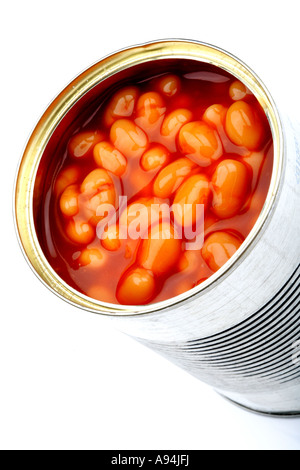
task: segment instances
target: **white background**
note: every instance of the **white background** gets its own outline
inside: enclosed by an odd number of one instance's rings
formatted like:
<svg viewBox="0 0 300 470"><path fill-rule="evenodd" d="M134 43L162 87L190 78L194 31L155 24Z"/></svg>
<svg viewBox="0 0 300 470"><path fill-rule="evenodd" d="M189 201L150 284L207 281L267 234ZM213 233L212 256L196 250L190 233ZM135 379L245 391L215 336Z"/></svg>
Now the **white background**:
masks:
<svg viewBox="0 0 300 470"><path fill-rule="evenodd" d="M277 100L298 113L300 104L299 25L296 0L253 0L246 2L239 0L187 0L180 2L166 0L128 1L17 1L1 2L1 98L0 103L1 197L2 209L0 234L1 238L0 395L0 449L234 449L300 449L300 420L282 420L266 418L246 413L223 400L210 389L157 355L110 327L101 317L75 309L54 296L36 279L25 262L17 244L12 221L12 185L19 158L32 128L50 101L73 77L103 56L123 47L155 39L172 37L196 39L217 45L237 55L259 74Z"/></svg>

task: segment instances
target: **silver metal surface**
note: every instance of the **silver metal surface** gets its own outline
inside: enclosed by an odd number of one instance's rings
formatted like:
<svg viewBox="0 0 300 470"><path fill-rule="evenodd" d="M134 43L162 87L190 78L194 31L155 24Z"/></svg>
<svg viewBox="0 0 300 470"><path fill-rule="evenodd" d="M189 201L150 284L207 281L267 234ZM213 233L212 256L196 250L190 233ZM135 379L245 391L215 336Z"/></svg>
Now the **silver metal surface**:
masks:
<svg viewBox="0 0 300 470"><path fill-rule="evenodd" d="M209 384L225 397L245 407L262 413L291 416L300 413L300 359L295 361L295 346L300 339L299 282L300 238L300 190L300 133L285 115L280 118L270 95L260 80L247 66L231 55L217 48L197 42L170 40L139 46L113 54L82 74L66 88L47 110L31 137L22 160L16 186L16 214L18 235L24 252L32 267L39 277L53 292L74 305L104 315L119 329L163 355L196 377ZM151 65L151 61L165 58L197 60L219 66L230 72L245 83L257 97L269 118L275 146L273 178L265 206L256 225L238 252L221 270L200 286L174 299L147 306L133 307L106 304L87 298L64 283L52 269L43 254L36 235L32 207L35 180L39 163L55 129L69 111L95 87L116 74L140 63Z"/></svg>
<svg viewBox="0 0 300 470"><path fill-rule="evenodd" d="M221 283L178 306L141 318L133 317L125 319L117 318L118 328L139 339L142 343L158 352L191 374L215 388L220 394L248 409L269 415L296 416L300 414L300 361L294 361L295 346L300 338L300 267L299 263L300 245L300 216L299 212L300 198L297 170L299 155L298 138L287 119L283 119L285 140L285 164L280 191L276 203L254 245L243 261L236 266Z"/></svg>

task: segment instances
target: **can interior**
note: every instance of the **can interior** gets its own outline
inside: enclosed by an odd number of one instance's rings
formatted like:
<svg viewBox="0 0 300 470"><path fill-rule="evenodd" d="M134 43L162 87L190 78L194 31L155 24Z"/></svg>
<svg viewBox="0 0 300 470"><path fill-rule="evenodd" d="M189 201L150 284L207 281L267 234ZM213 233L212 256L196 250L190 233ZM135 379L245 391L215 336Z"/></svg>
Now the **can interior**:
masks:
<svg viewBox="0 0 300 470"><path fill-rule="evenodd" d="M168 58L164 57L154 60L142 61L136 65L124 67L115 73L113 72L83 93L70 103L64 113L50 133L51 126L44 125L41 130L38 126L34 133L45 138L45 144L43 150L32 152L32 136L22 162L27 159L27 164L30 156L35 158L34 172L31 167L30 189L27 185L27 193L29 197L29 204L32 243L35 248L34 252L35 262L38 257L38 270L28 255L28 251L24 245L19 223L19 233L25 253L36 272L46 285L65 300L94 312L117 315L128 315L146 313L167 307L197 295L220 280L230 268L234 269L234 263L241 258L247 247L253 240L265 221L269 203L268 198L272 192L274 198L274 183L278 184L279 165L273 167L273 176L265 209L266 213L261 215L254 228L243 244L238 253L222 268L214 275L202 284L195 288L177 297L164 301L144 306L127 306L108 304L88 298L69 286L57 276L50 266L44 255L36 233L36 228L39 224L42 196L47 179L53 174L53 169L58 165L53 157L60 148L66 148L69 138L77 129L79 124L94 113L108 94L113 92L121 83L125 85L134 77L140 81L152 74L154 69L158 75L167 71L171 73L179 70L188 73L198 70L202 61L206 71L209 67L213 70L217 64L209 65L207 59L202 60L179 57ZM252 72L245 68L243 78L241 75L242 65L236 62L237 67L234 69L229 63L227 68L222 66L222 70L227 70L229 76L234 76L243 82L252 91L259 101L269 120L274 142L274 159L279 157L279 143L274 141L278 138L279 121L275 107L266 91ZM64 91L54 102L54 110L58 108L59 104L64 97ZM86 81L88 85L88 71L77 79L80 84L87 77ZM18 181L17 183L17 200L18 196ZM18 204L17 206L17 222L18 220ZM216 54L219 50L212 49ZM231 61L235 59L228 55ZM249 81L244 79L249 75Z"/></svg>

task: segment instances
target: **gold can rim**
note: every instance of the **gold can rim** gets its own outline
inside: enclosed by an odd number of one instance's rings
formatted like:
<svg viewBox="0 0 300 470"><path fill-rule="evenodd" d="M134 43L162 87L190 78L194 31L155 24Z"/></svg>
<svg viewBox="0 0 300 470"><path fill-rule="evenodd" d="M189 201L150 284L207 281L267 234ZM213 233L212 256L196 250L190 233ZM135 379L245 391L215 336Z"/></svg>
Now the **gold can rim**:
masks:
<svg viewBox="0 0 300 470"><path fill-rule="evenodd" d="M98 314L121 316L142 315L160 311L182 303L206 292L224 279L245 257L267 221L279 190L284 160L284 138L279 114L270 93L260 79L248 66L231 54L215 46L194 40L174 39L166 39L129 47L113 53L97 62L79 75L59 94L45 111L31 135L25 149L18 169L14 193L14 217L20 246L30 266L41 281L53 292L61 298L73 305ZM263 208L252 230L235 255L218 271L202 284L180 295L161 302L140 306L110 304L92 299L77 291L64 282L51 267L43 253L36 234L33 213L33 196L36 174L45 149L57 126L74 105L79 100L89 91L104 80L126 69L142 63L170 58L194 60L214 65L223 69L242 81L255 95L266 114L272 131L274 150L274 163L269 191Z"/></svg>

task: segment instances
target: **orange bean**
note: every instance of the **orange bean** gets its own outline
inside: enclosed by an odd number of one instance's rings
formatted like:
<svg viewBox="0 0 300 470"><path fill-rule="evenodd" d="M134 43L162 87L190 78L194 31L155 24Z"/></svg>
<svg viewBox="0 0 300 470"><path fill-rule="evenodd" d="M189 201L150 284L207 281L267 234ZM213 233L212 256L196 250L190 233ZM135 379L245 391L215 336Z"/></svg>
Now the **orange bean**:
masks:
<svg viewBox="0 0 300 470"><path fill-rule="evenodd" d="M74 165L75 166L72 166L68 167L60 172L56 180L54 188L55 195L58 196L69 186L76 183L80 180L81 175L81 171L79 167Z"/></svg>
<svg viewBox="0 0 300 470"><path fill-rule="evenodd" d="M200 121L186 123L181 129L179 133L179 145L181 152L193 160L199 165L203 167L206 167L212 164L214 160L218 160L222 156L223 150L221 141L217 132L205 123Z"/></svg>
<svg viewBox="0 0 300 470"><path fill-rule="evenodd" d="M190 177L180 186L175 195L174 202L172 207L175 221L182 226L185 227L191 226L195 224L198 216L197 205L203 204L206 210L210 202L211 196L210 182L206 176L199 174Z"/></svg>
<svg viewBox="0 0 300 470"><path fill-rule="evenodd" d="M65 216L72 217L76 215L79 211L78 199L79 193L79 186L77 185L71 185L66 188L61 196L60 201L60 207L61 211Z"/></svg>
<svg viewBox="0 0 300 470"><path fill-rule="evenodd" d="M141 95L138 100L137 105L137 123L145 130L154 126L155 126L160 119L165 113L166 109L164 102L162 98L159 93L153 92L148 92Z"/></svg>
<svg viewBox="0 0 300 470"><path fill-rule="evenodd" d="M132 260L135 255L137 251L140 240L135 240L127 239L125 247L124 258L125 259Z"/></svg>
<svg viewBox="0 0 300 470"><path fill-rule="evenodd" d="M207 123L207 124L216 128L218 128L225 125L227 110L223 105L219 104L215 104L207 108L203 116L203 121Z"/></svg>
<svg viewBox="0 0 300 470"><path fill-rule="evenodd" d="M230 159L228 159L221 162L217 167L212 177L213 194L212 209L215 214L221 219L224 219L232 217L238 214L244 204L249 193L251 179L248 171L245 165L239 161Z"/></svg>
<svg viewBox="0 0 300 470"><path fill-rule="evenodd" d="M201 262L201 258L200 251L190 250L185 250L180 258L178 266L180 271L190 272L195 271L199 269L199 265Z"/></svg>
<svg viewBox="0 0 300 470"><path fill-rule="evenodd" d="M231 141L236 145L245 147L252 151L258 149L262 146L264 139L264 126L259 116L254 107L243 101L237 101L231 105L227 113L226 120L226 132Z"/></svg>
<svg viewBox="0 0 300 470"><path fill-rule="evenodd" d="M104 115L104 124L109 127L118 119L131 117L134 111L136 102L138 95L138 89L134 87L126 87L116 92L109 102Z"/></svg>
<svg viewBox="0 0 300 470"><path fill-rule="evenodd" d="M89 248L91 249L85 248L81 253L78 260L80 266L83 267L90 266L88 267L96 268L103 267L104 264L106 260L106 258L101 250L97 248Z"/></svg>
<svg viewBox="0 0 300 470"><path fill-rule="evenodd" d="M87 245L93 241L95 237L95 231L91 224L81 219L76 219L69 221L66 227L66 233L72 242L79 244Z"/></svg>
<svg viewBox="0 0 300 470"><path fill-rule="evenodd" d="M104 204L108 204L114 206L115 200L115 191L111 188L104 188L98 193L89 200L89 204L88 206L92 211L96 213L99 206L103 205Z"/></svg>
<svg viewBox="0 0 300 470"><path fill-rule="evenodd" d="M142 213L144 217L146 217L148 223L148 208L151 203L152 198L148 198L146 197L144 198L140 198L135 201L134 202L129 204L127 208L124 210L120 216L120 225L126 226L128 227L129 226L131 222L135 221L141 214Z"/></svg>
<svg viewBox="0 0 300 470"><path fill-rule="evenodd" d="M152 271L155 275L159 276L168 273L178 262L181 252L182 241L176 238L176 234L172 226L168 223L163 222L151 228L149 232L148 238L143 240L140 249L138 257L138 263L143 267Z"/></svg>
<svg viewBox="0 0 300 470"><path fill-rule="evenodd" d="M143 155L141 159L141 164L142 168L146 171L150 171L155 170L165 165L168 161L170 157L170 153L169 152L164 146L159 144L155 144L152 148L146 151Z"/></svg>
<svg viewBox="0 0 300 470"><path fill-rule="evenodd" d="M104 218L108 215L109 208L113 208L115 201L115 193L114 189L110 188L105 188L98 193L92 197L88 199L85 198L83 205L83 213L87 219L91 224L95 226ZM103 212L100 211L101 206L103 207Z"/></svg>
<svg viewBox="0 0 300 470"><path fill-rule="evenodd" d="M106 205L113 207L115 200L114 193L108 190L106 190L101 192L89 200L86 206L85 213L89 221L92 225L97 226L99 222L107 216L112 211L108 211L108 207ZM103 208L105 204L105 210L102 212L100 211L101 205Z"/></svg>
<svg viewBox="0 0 300 470"><path fill-rule="evenodd" d="M205 261L211 270L215 272L223 266L236 252L240 248L242 241L235 236L226 232L221 231L219 232L215 232L209 236L206 240L202 249L202 255Z"/></svg>
<svg viewBox="0 0 300 470"><path fill-rule="evenodd" d="M171 163L161 170L154 182L153 191L155 196L165 199L170 197L179 187L195 167L195 163L187 158L181 158Z"/></svg>
<svg viewBox="0 0 300 470"><path fill-rule="evenodd" d="M251 93L248 89L243 83L238 80L236 80L230 85L229 92L229 96L230 96L232 100L237 101L245 99L247 96L248 95L252 94Z"/></svg>
<svg viewBox="0 0 300 470"><path fill-rule="evenodd" d="M122 304L129 305L143 305L149 303L153 299L155 292L156 285L154 277L151 271L141 268L133 268L126 273L121 280L118 286L117 291L117 297L118 301Z"/></svg>
<svg viewBox="0 0 300 470"><path fill-rule="evenodd" d="M103 169L98 169L91 171L86 177L81 186L81 190L83 193L94 194L98 191L105 187L109 186L113 186L113 182L107 171Z"/></svg>
<svg viewBox="0 0 300 470"><path fill-rule="evenodd" d="M70 140L68 145L68 149L70 156L77 159L89 157L92 153L92 151L95 145L105 139L104 133L97 131L85 131L77 134L73 136Z"/></svg>
<svg viewBox="0 0 300 470"><path fill-rule="evenodd" d="M180 78L175 75L173 75L169 74L171 75L166 75L159 80L158 84L158 88L161 93L168 97L171 97L175 95L180 89Z"/></svg>
<svg viewBox="0 0 300 470"><path fill-rule="evenodd" d="M86 218L91 224L96 225L106 216L106 213L99 215L99 208L103 205L115 206L116 198L116 193L113 181L105 169L96 169L89 173L82 183L81 188L82 194L79 198L79 204L82 208Z"/></svg>
<svg viewBox="0 0 300 470"><path fill-rule="evenodd" d="M253 173L253 177L256 181L258 177L265 160L265 153L263 150L256 152L251 152L244 156L243 155L242 161L243 161L252 169Z"/></svg>
<svg viewBox="0 0 300 470"><path fill-rule="evenodd" d="M166 217L164 217L164 212L159 209L166 207L166 205L162 206L163 202L160 198L141 198L131 203L125 211L120 215L120 227L123 229L127 228L127 232L131 238L137 239L144 235L148 230L150 225L153 225L166 218L170 219L169 205L168 208L168 213Z"/></svg>
<svg viewBox="0 0 300 470"><path fill-rule="evenodd" d="M104 232L101 241L102 246L107 250L110 251L117 251L121 246L121 242L119 238L119 230L117 226L115 225L110 225Z"/></svg>
<svg viewBox="0 0 300 470"><path fill-rule="evenodd" d="M112 126L110 132L110 138L113 144L125 157L130 158L140 158L146 149L148 144L148 140L147 136L141 128L136 125L131 121L127 119L122 119L116 121Z"/></svg>
<svg viewBox="0 0 300 470"><path fill-rule="evenodd" d="M181 108L183 109L176 109L166 116L162 124L161 131L162 136L171 136L175 138L183 125L192 120L192 112L187 109Z"/></svg>
<svg viewBox="0 0 300 470"><path fill-rule="evenodd" d="M96 145L93 152L95 161L98 166L103 168L111 172L117 176L121 176L126 170L127 165L127 161L123 154L118 150L110 143L105 141Z"/></svg>

